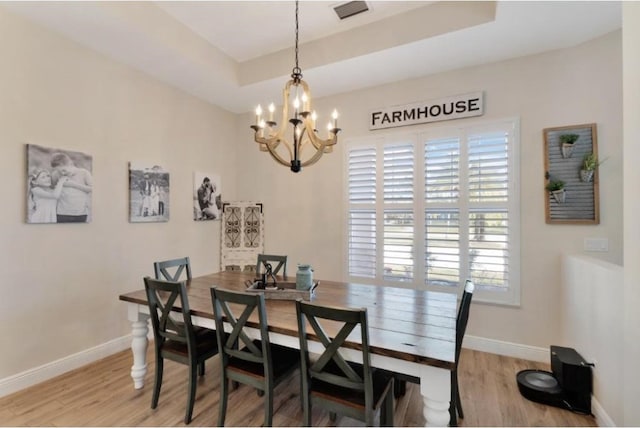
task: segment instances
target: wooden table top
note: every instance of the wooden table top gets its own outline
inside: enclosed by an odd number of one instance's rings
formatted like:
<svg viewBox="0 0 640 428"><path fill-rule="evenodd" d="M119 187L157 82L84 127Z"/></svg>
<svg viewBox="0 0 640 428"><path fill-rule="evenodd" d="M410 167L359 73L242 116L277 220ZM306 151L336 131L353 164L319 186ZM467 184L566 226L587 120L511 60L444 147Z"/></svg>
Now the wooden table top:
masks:
<svg viewBox="0 0 640 428"><path fill-rule="evenodd" d="M449 369L454 368L456 314L457 303L455 294L320 280L311 303L322 305L357 308L367 308L369 327L369 340L372 353L408 361ZM245 290L245 282L254 278L252 274L233 272L221 272L194 278L187 282L188 296L192 315L213 319L213 310L211 301L210 288L216 286L220 288L241 291ZM295 337L298 333L294 300L267 299L266 303L269 331ZM118 296L120 300L147 306L147 299L144 289ZM358 349L358 333L354 332L346 345ZM333 334L330 323L326 328L329 335ZM251 321L257 322L255 315Z"/></svg>

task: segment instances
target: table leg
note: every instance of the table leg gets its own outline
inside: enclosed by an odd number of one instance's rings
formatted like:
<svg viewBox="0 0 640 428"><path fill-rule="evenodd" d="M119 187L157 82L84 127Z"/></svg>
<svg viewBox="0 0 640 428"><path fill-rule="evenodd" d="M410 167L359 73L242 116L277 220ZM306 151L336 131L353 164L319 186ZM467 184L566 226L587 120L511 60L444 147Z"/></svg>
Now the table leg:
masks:
<svg viewBox="0 0 640 428"><path fill-rule="evenodd" d="M132 340L131 347L133 355L133 365L131 369L131 376L134 382L134 389L142 389L144 385L144 380L147 370L146 357L148 342L147 336L149 331L148 324L149 315L139 312L135 307L130 307L129 312L129 319L132 325Z"/></svg>
<svg viewBox="0 0 640 428"><path fill-rule="evenodd" d="M420 389L423 400L423 413L426 422L426 426L448 426L450 418L449 411L449 406L451 394L451 373L449 370L430 366L424 366L421 370L421 378Z"/></svg>

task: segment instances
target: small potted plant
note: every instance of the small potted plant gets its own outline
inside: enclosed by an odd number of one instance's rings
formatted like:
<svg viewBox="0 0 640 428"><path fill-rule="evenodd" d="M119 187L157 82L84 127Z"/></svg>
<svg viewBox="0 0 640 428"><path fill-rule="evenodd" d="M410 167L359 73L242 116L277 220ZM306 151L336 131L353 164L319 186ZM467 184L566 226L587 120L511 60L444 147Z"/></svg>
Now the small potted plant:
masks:
<svg viewBox="0 0 640 428"><path fill-rule="evenodd" d="M557 203L561 204L565 202L566 193L565 192L565 182L561 180L551 180L546 184L546 189L553 197Z"/></svg>
<svg viewBox="0 0 640 428"><path fill-rule="evenodd" d="M583 159L582 168L580 171L580 177L581 181L586 182L591 182L593 179L595 171L601 162L598 162L596 154L592 152L585 155Z"/></svg>
<svg viewBox="0 0 640 428"><path fill-rule="evenodd" d="M561 150L563 158L570 158L573 152L574 144L578 140L579 136L578 134L561 134L559 138L561 145Z"/></svg>

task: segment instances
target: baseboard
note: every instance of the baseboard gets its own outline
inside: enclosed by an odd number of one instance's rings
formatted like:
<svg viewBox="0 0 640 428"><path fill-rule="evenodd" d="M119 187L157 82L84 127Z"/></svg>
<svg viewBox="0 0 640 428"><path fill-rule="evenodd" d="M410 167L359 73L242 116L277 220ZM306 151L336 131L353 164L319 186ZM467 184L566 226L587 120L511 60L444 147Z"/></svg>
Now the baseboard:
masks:
<svg viewBox="0 0 640 428"><path fill-rule="evenodd" d="M131 335L127 335L110 341L89 349L70 355L49 363L28 370L0 380L0 398L41 382L45 381L69 371L83 366L131 347Z"/></svg>
<svg viewBox="0 0 640 428"><path fill-rule="evenodd" d="M596 419L597 427L614 427L619 426L611 418L593 395L592 396L592 412Z"/></svg>
<svg viewBox="0 0 640 428"><path fill-rule="evenodd" d="M543 348L502 341L474 336L466 335L463 342L463 347L474 350L512 357L533 361L550 363L550 350L547 348Z"/></svg>

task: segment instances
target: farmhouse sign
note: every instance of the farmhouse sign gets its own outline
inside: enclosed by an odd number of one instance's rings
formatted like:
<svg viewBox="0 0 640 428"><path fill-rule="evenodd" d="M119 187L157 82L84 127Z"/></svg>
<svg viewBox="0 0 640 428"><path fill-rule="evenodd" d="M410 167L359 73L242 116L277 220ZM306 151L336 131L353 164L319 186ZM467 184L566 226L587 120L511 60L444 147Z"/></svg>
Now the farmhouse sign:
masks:
<svg viewBox="0 0 640 428"><path fill-rule="evenodd" d="M432 100L400 106L396 106L382 109L378 109L371 112L369 125L371 130L412 125L440 121L479 116L483 115L483 92L476 92L466 94Z"/></svg>

